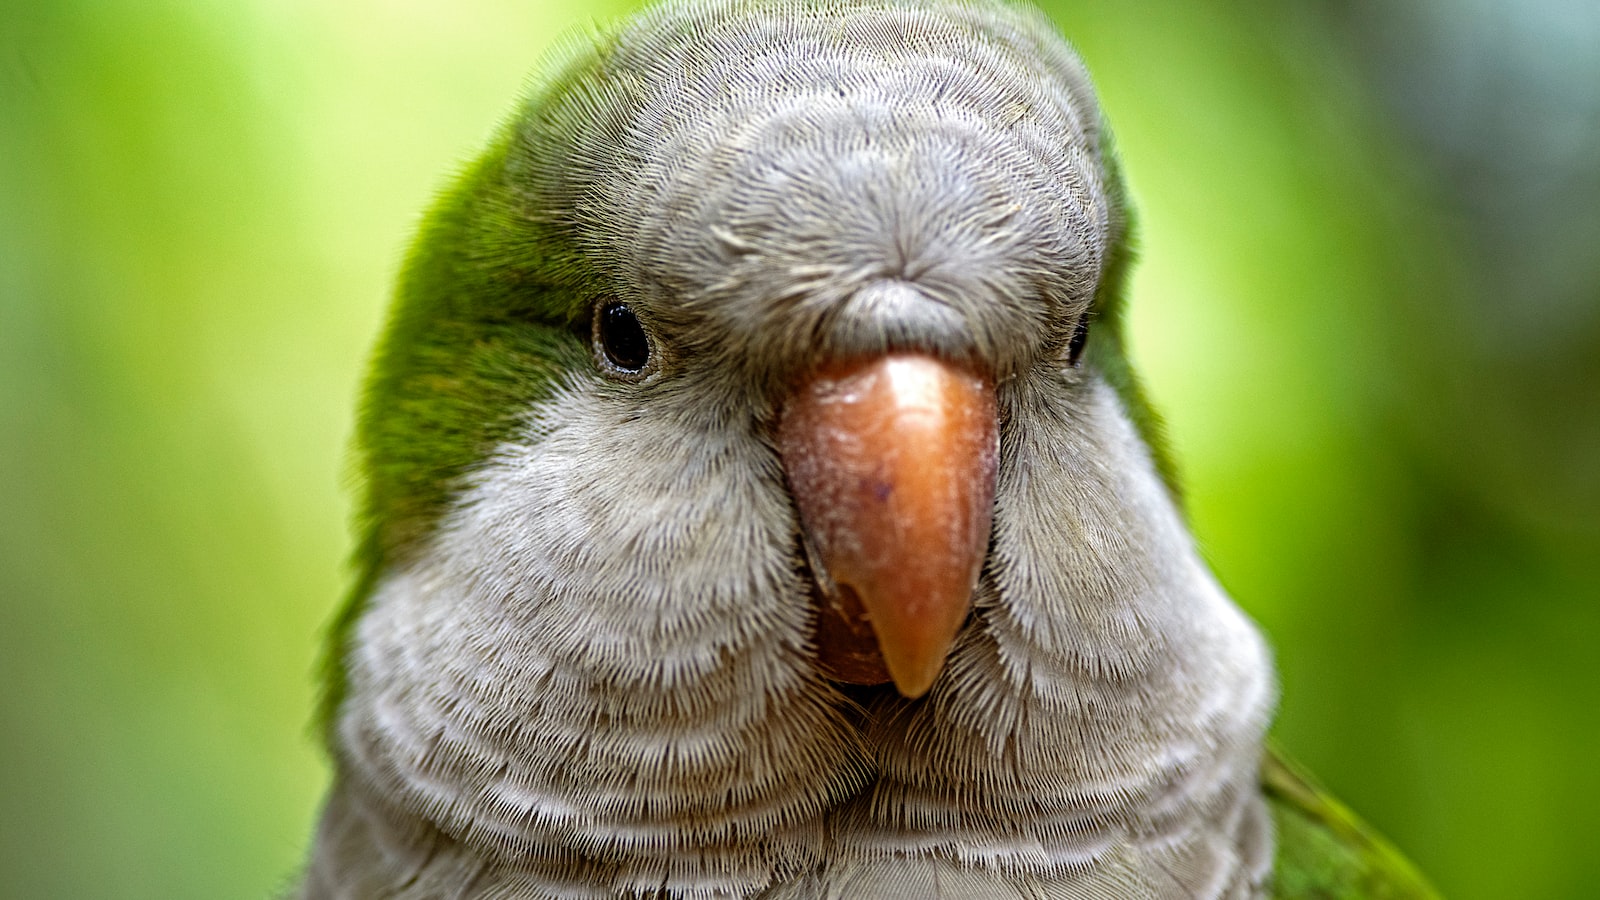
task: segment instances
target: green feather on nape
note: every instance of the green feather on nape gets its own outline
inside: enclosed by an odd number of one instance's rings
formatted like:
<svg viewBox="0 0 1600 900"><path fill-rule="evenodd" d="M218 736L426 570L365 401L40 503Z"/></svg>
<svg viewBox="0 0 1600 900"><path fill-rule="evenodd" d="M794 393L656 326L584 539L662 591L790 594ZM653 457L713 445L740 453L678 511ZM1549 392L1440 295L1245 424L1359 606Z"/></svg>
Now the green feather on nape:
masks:
<svg viewBox="0 0 1600 900"><path fill-rule="evenodd" d="M1135 214L1127 195L1119 161L1107 126L1101 125L1100 153L1106 175L1106 191L1112 206L1112 236L1091 309L1091 330L1084 356L1085 362L1096 369L1116 391L1128 415L1149 449L1153 462L1172 496L1181 503L1181 487L1175 462L1170 452L1162 419L1147 398L1141 380L1128 358L1125 317L1127 280L1135 258Z"/></svg>

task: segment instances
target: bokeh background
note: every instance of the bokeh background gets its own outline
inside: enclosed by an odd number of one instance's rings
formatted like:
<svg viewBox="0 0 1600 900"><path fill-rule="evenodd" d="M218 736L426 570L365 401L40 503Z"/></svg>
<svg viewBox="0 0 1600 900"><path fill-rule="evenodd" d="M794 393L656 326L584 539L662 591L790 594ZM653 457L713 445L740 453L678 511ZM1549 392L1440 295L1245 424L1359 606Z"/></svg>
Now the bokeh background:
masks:
<svg viewBox="0 0 1600 900"><path fill-rule="evenodd" d="M1088 0L1051 7L1096 74L1140 211L1142 260L1134 280L1133 348L1170 426L1198 535L1225 584L1272 635L1283 676L1279 740L1413 856L1452 898L1600 897L1600 715L1600 26L1600 5L1588 0L1324 0L1320 2ZM355 0L9 0L0 6L0 896L8 898L265 898L288 883L304 848L327 773L310 729L319 634L344 589L351 407L396 266L422 207L507 112L548 44L570 28L616 15L622 3Z"/></svg>

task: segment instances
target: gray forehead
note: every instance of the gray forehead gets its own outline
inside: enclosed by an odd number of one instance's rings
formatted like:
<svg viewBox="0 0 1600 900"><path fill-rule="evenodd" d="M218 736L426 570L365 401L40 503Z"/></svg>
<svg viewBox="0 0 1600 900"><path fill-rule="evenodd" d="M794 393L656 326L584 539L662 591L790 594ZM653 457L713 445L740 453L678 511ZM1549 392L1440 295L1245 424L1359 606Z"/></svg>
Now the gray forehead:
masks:
<svg viewBox="0 0 1600 900"><path fill-rule="evenodd" d="M768 4L693 2L660 6L623 31L588 83L580 86L585 124L570 129L565 185L584 223L585 252L653 307L704 314L736 332L818 334L822 318L865 318L850 332L870 337L903 328L967 331L980 346L1037 331L1088 305L1106 248L1109 213L1098 157L1099 116L1081 64L1041 16L1007 6L886 3Z"/></svg>

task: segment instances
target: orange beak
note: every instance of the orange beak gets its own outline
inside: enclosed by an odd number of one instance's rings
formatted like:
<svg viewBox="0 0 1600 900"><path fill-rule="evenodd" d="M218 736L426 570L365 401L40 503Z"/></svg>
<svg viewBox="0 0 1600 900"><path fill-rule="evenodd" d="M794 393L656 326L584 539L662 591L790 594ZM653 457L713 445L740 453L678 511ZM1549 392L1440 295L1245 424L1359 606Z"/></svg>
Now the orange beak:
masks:
<svg viewBox="0 0 1600 900"><path fill-rule="evenodd" d="M804 529L813 570L823 597L816 630L821 665L830 677L858 683L893 682L906 697L919 697L932 686L967 615L986 552L992 518L997 449L996 392L990 379L929 356L907 354L857 360L822 368L808 376L784 405L778 428L779 448Z"/></svg>

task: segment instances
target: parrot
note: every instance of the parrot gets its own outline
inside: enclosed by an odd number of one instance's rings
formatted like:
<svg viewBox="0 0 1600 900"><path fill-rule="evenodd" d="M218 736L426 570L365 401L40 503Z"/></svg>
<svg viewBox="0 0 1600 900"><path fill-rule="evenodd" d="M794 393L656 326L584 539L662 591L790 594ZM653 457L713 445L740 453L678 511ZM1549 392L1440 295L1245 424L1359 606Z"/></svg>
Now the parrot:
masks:
<svg viewBox="0 0 1600 900"><path fill-rule="evenodd" d="M1005 0L664 0L569 45L419 226L364 388L355 441L361 482L353 590L330 632L323 718L334 773L294 898L390 898L1428 898L1434 893L1409 861L1268 745L1277 687L1268 644L1198 555L1159 428L1124 348L1124 288L1132 257L1132 217L1108 128L1084 64L1041 11Z"/></svg>

